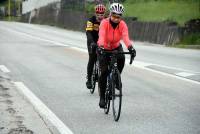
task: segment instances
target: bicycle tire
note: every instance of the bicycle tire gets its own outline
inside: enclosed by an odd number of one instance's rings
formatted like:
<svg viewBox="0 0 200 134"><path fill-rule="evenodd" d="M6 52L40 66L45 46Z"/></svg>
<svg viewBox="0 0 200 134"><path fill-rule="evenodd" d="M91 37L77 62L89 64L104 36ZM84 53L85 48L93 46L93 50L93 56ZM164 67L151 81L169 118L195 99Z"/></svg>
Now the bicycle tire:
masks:
<svg viewBox="0 0 200 134"><path fill-rule="evenodd" d="M106 83L107 87L106 85L105 97L105 101L106 105L104 109L104 113L107 114L109 113L110 107L110 103L111 99L110 99L112 96L111 92L112 88L111 85L112 87L110 80L111 80L110 77L107 77L107 85Z"/></svg>
<svg viewBox="0 0 200 134"><path fill-rule="evenodd" d="M93 69L91 81L92 85L92 88L90 89L90 93L93 94L95 90L96 84L96 64L95 62Z"/></svg>
<svg viewBox="0 0 200 134"><path fill-rule="evenodd" d="M115 121L118 121L121 113L122 96L122 91L121 78L120 74L118 70L116 70L114 74L112 76L112 82L111 80L112 84L112 100L113 116ZM117 81L119 83L118 88L119 89L116 89L116 85Z"/></svg>
<svg viewBox="0 0 200 134"><path fill-rule="evenodd" d="M106 105L104 109L104 113L107 114L108 114L110 109L110 105L109 92L106 92L105 97L105 101Z"/></svg>

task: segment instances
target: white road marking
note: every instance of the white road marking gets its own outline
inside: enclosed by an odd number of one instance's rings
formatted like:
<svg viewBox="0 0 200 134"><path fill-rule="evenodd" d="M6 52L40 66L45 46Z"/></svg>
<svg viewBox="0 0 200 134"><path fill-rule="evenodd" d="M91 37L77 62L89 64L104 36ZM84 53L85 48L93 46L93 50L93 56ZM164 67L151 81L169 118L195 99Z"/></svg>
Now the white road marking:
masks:
<svg viewBox="0 0 200 134"><path fill-rule="evenodd" d="M188 79L178 76L175 75L177 74L170 74L159 71L154 70L146 67L150 65L155 65L159 67L162 67L172 69L180 70L184 72L190 72L194 73L191 71L178 68L171 67L155 64L147 63L139 61L136 61L136 59L133 63L134 66L139 68L143 69L157 73L167 76L169 76L179 79L184 80L188 82L191 82L196 84L200 84L200 82ZM41 38L37 36L31 35L26 33L20 32L13 30L9 29L9 30L14 32L17 33L22 34L31 38L37 39L48 42L52 43L56 45L63 46L68 46L69 48L69 45L68 45L54 41L46 39ZM82 52L86 52L87 54L87 50L83 48L80 48L72 46L70 48L74 49L75 50L81 51ZM129 65L129 60L126 60L126 65ZM199 74L199 72L194 72L197 73Z"/></svg>
<svg viewBox="0 0 200 134"><path fill-rule="evenodd" d="M134 59L133 64L139 66L137 67L143 68L154 64L138 61L135 61ZM128 63L129 65L130 59L126 59L126 65Z"/></svg>
<svg viewBox="0 0 200 134"><path fill-rule="evenodd" d="M177 70L183 72L188 72L196 74L200 74L200 72L193 71L180 68L176 67L171 67L163 65L155 64L150 64L153 65L164 68L168 69Z"/></svg>
<svg viewBox="0 0 200 134"><path fill-rule="evenodd" d="M2 65L0 65L0 70L5 73L9 73L10 71L6 66Z"/></svg>
<svg viewBox="0 0 200 134"><path fill-rule="evenodd" d="M86 53L89 51L87 50L82 48L74 47L69 47L75 50L80 51Z"/></svg>
<svg viewBox="0 0 200 134"><path fill-rule="evenodd" d="M37 112L43 117L41 118L44 118L48 120L57 128L60 133L61 134L73 134L71 130L54 114L45 104L30 91L22 82L14 82L14 84L17 88L28 101L30 101L30 102L34 107Z"/></svg>
<svg viewBox="0 0 200 134"><path fill-rule="evenodd" d="M179 72L181 73L176 73L175 75L183 77L186 77L191 76L196 74L185 72Z"/></svg>
<svg viewBox="0 0 200 134"><path fill-rule="evenodd" d="M168 69L176 70L180 72L185 72L189 74L195 75L196 74L200 74L200 72L192 71L180 68L175 67L171 67L163 65L155 64L146 62L138 61L134 61L135 64L140 66L140 68L143 67L151 66L155 66L163 68Z"/></svg>
<svg viewBox="0 0 200 134"><path fill-rule="evenodd" d="M19 32L15 30L9 29L5 29L13 32L14 32L18 34L20 34L24 36L26 36L33 39L37 39L43 41L51 43L55 45L62 46L66 46L66 47L70 46L68 45L51 40L47 39L46 39L36 36L26 33L22 32Z"/></svg>
<svg viewBox="0 0 200 134"><path fill-rule="evenodd" d="M170 74L163 72L151 69L146 67L141 64L134 64L135 60L132 65L134 67L140 68L145 70L160 74L162 75L171 77L176 78L180 80L182 80L195 84L200 84L200 82L189 79L174 75L175 74Z"/></svg>

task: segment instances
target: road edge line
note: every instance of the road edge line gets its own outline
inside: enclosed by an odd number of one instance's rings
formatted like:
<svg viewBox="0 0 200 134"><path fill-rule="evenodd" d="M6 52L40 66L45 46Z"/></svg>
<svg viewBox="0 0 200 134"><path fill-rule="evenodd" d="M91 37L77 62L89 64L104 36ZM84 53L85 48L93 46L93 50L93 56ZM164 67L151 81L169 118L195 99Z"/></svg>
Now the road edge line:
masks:
<svg viewBox="0 0 200 134"><path fill-rule="evenodd" d="M46 119L51 122L54 127L58 130L60 134L73 134L73 132L58 118L44 103L37 97L25 86L23 82L13 82L14 84L17 88L20 93L32 104L35 110L39 113L42 118Z"/></svg>
<svg viewBox="0 0 200 134"><path fill-rule="evenodd" d="M0 70L5 73L9 73L11 71L4 65L0 65Z"/></svg>

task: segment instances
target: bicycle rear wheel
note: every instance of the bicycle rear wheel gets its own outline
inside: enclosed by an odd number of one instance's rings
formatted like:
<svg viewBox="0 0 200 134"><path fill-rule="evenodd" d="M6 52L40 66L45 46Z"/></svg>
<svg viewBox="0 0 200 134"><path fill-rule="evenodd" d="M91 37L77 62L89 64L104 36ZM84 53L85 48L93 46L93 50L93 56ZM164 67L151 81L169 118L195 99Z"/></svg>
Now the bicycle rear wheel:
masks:
<svg viewBox="0 0 200 134"><path fill-rule="evenodd" d="M116 73L113 74L111 82L112 82L112 104L113 112L114 120L117 121L119 120L120 115L121 111L122 95L122 90L121 77L119 72L117 69Z"/></svg>
<svg viewBox="0 0 200 134"><path fill-rule="evenodd" d="M95 90L97 80L96 76L97 78L97 73L96 75L97 71L96 68L96 64L95 62L93 69L91 81L92 85L92 88L90 89L90 93L93 94Z"/></svg>

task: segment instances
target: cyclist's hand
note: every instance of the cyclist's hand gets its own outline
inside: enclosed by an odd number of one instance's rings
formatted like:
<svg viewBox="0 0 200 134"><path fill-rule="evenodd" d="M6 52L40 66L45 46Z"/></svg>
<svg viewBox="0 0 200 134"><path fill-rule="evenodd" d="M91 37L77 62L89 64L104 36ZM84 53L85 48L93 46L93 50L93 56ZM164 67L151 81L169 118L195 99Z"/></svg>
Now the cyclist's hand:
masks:
<svg viewBox="0 0 200 134"><path fill-rule="evenodd" d="M136 56L136 51L133 47L132 45L128 47L129 52L130 52L132 57L135 58Z"/></svg>
<svg viewBox="0 0 200 134"><path fill-rule="evenodd" d="M133 47L132 44L128 49L131 54L130 63L131 65L136 55L136 51Z"/></svg>
<svg viewBox="0 0 200 134"><path fill-rule="evenodd" d="M104 50L105 49L101 46L97 48L97 50L98 54L102 55Z"/></svg>

